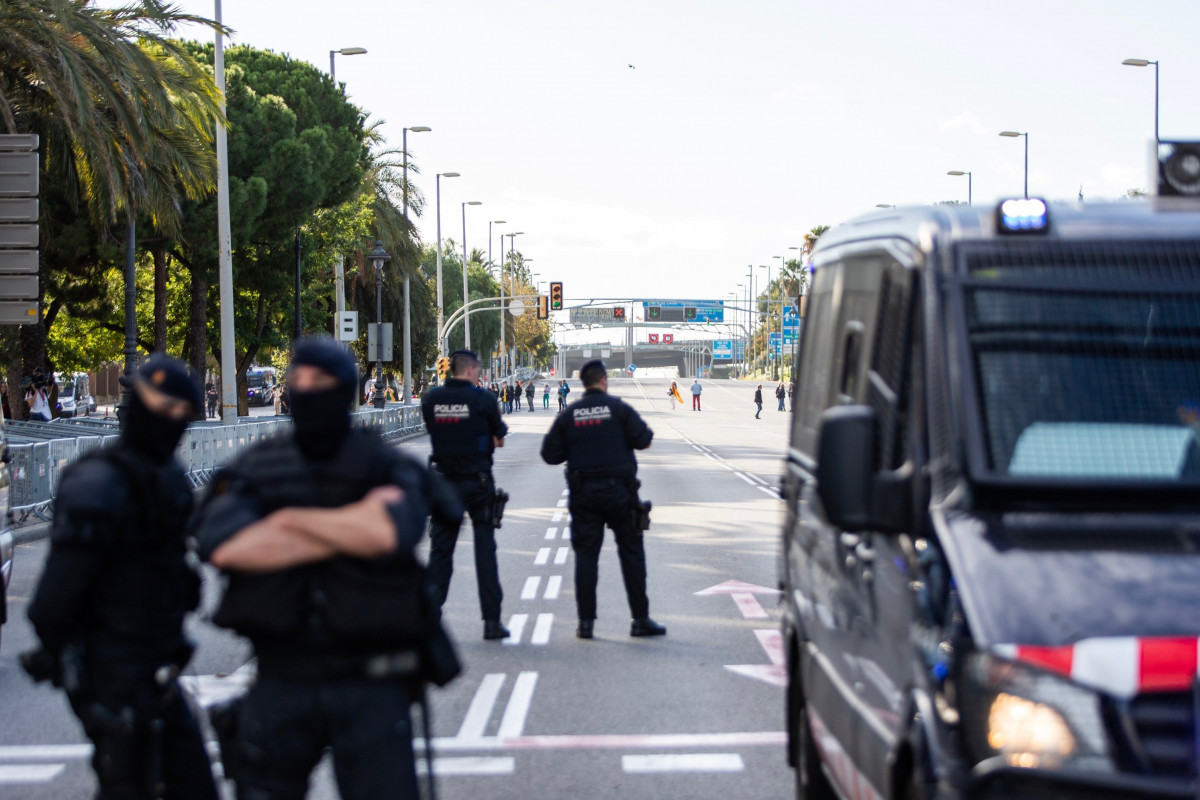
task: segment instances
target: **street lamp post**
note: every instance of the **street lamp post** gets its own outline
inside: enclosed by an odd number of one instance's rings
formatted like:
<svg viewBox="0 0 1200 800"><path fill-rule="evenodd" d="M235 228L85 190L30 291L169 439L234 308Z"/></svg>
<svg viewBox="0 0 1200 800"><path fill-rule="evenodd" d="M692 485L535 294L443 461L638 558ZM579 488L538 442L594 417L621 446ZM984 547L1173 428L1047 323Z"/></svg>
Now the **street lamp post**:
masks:
<svg viewBox="0 0 1200 800"><path fill-rule="evenodd" d="M769 373L771 366L771 360L772 352L770 336L770 299L771 269L771 265L759 265L759 269L766 269L768 278L766 309L764 331L765 359L765 368Z"/></svg>
<svg viewBox="0 0 1200 800"><path fill-rule="evenodd" d="M492 257L492 243L493 239L492 224L501 225L506 224L506 220L489 220L488 257L489 266L494 264ZM503 272L503 267L501 264L501 307L500 312L501 334L503 338L503 331L504 313L503 304L503 284L502 280ZM503 234L501 237L501 252L503 261Z"/></svg>
<svg viewBox="0 0 1200 800"><path fill-rule="evenodd" d="M377 240L375 249L368 255L375 270L376 286L377 314L376 337L376 373L374 405L376 409L384 409L386 401L383 378L382 365L383 336L382 331L382 286L384 265L390 260L391 256L383 249L381 241Z"/></svg>
<svg viewBox="0 0 1200 800"><path fill-rule="evenodd" d="M1151 60L1131 58L1123 60L1122 64L1130 66L1142 67L1154 65L1155 69L1155 107L1154 120L1155 142L1156 146L1160 143L1159 130L1159 62L1156 60Z"/></svg>
<svg viewBox="0 0 1200 800"><path fill-rule="evenodd" d="M465 209L468 205L475 206L482 205L482 201L466 201L461 204L462 226L462 243L463 257L462 261L463 281L463 305L466 306L469 301L468 263L466 239ZM469 350L471 346L469 312L464 315L464 347Z"/></svg>
<svg viewBox="0 0 1200 800"><path fill-rule="evenodd" d="M756 307L756 301L754 271L753 265L748 265L747 308L749 327L747 346L747 359L752 370L756 354L755 339L757 323L757 316L754 312Z"/></svg>
<svg viewBox="0 0 1200 800"><path fill-rule="evenodd" d="M523 231L501 235L501 308L500 321L501 355L500 368L501 378L506 375L505 368L507 359L506 338L506 324L504 296L504 283L506 275L506 264L504 255L503 240L505 236L509 236L509 254L511 258L515 245L515 236L523 235Z"/></svg>
<svg viewBox="0 0 1200 800"><path fill-rule="evenodd" d="M407 405L412 395L411 372L412 367L411 324L411 298L410 275L408 270L404 270L404 336L405 344L403 366L403 388L404 394L403 403ZM408 195L409 189L407 177L408 165L407 135L408 131L417 132L429 132L432 128L425 126L413 126L403 128L402 138L403 164L402 198L404 218L408 229Z"/></svg>
<svg viewBox="0 0 1200 800"><path fill-rule="evenodd" d="M440 332L444 323L443 292L442 281L442 244L440 206L440 177L452 178L461 176L456 172L446 172L444 173L437 173L435 181L436 189L436 224L437 232L436 255L436 295L438 319L438 331ZM439 335L438 348L439 356L446 355L445 340Z"/></svg>
<svg viewBox="0 0 1200 800"><path fill-rule="evenodd" d="M1024 137L1025 141L1024 152L1024 197L1028 199L1028 132L1020 132L1008 130L1000 132L999 136L1011 138Z"/></svg>
<svg viewBox="0 0 1200 800"><path fill-rule="evenodd" d="M348 56L366 54L367 50L361 47L349 47L329 51L330 65L330 72L331 80L336 88L335 59L336 55Z"/></svg>
<svg viewBox="0 0 1200 800"><path fill-rule="evenodd" d="M737 286L738 292L736 293L737 299L743 299L745 292L745 284L739 283ZM743 314L735 309L735 333L736 331L736 323L744 323L744 314ZM745 349L743 346L743 364L744 366L745 354ZM736 353L736 351L730 356L733 361L733 357Z"/></svg>
<svg viewBox="0 0 1200 800"><path fill-rule="evenodd" d="M972 205L972 171L949 170L946 175L953 176L961 176L966 175L968 178L968 206Z"/></svg>

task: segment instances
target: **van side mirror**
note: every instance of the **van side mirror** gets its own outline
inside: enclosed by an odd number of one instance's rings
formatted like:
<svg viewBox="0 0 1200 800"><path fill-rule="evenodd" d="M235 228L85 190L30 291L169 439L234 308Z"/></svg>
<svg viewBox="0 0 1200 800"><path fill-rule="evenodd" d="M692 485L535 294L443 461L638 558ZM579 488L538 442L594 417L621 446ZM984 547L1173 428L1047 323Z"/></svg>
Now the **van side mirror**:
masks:
<svg viewBox="0 0 1200 800"><path fill-rule="evenodd" d="M894 532L906 530L911 525L912 505L911 467L895 471L877 471L879 443L878 418L872 406L834 406L823 413L820 422L816 472L817 492L828 520L840 529L851 532L868 530Z"/></svg>

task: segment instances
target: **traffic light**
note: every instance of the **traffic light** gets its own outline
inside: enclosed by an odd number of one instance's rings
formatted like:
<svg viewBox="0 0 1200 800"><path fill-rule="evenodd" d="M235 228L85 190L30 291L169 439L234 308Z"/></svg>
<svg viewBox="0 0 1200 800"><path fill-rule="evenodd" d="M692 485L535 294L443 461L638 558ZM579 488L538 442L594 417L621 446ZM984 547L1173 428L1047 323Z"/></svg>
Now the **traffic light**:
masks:
<svg viewBox="0 0 1200 800"><path fill-rule="evenodd" d="M624 322L626 318L625 309L624 307L615 307L613 310L613 316L614 320L620 322Z"/></svg>
<svg viewBox="0 0 1200 800"><path fill-rule="evenodd" d="M697 317L697 309L694 307L684 307L684 319L690 321L694 321Z"/></svg>
<svg viewBox="0 0 1200 800"><path fill-rule="evenodd" d="M450 359L446 356L440 356L437 362L437 371L439 376L439 380L444 380L450 369Z"/></svg>
<svg viewBox="0 0 1200 800"><path fill-rule="evenodd" d="M647 320L659 320L661 317L661 307L657 306L649 306L647 309Z"/></svg>
<svg viewBox="0 0 1200 800"><path fill-rule="evenodd" d="M550 282L550 308L553 310L563 310L563 286L562 282Z"/></svg>
<svg viewBox="0 0 1200 800"><path fill-rule="evenodd" d="M548 318L549 300L547 296L543 295L538 295L538 301L537 318L543 320Z"/></svg>

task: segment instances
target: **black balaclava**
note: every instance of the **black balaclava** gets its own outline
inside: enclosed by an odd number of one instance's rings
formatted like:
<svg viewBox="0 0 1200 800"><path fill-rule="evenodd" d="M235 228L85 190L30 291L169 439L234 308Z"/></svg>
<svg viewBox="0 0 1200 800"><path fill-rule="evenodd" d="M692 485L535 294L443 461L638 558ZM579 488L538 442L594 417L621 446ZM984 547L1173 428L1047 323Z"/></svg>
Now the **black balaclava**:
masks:
<svg viewBox="0 0 1200 800"><path fill-rule="evenodd" d="M121 433L122 439L129 447L160 463L166 463L171 459L178 444L189 423L189 416L174 420L153 412L144 404L136 388L129 393L128 406ZM193 380L184 363L161 354L154 354L143 363L134 375L134 383L151 387L171 397L189 402L193 412L201 407L201 396L198 384Z"/></svg>
<svg viewBox="0 0 1200 800"><path fill-rule="evenodd" d="M327 390L300 392L290 388L290 406L296 443L307 458L327 459L335 455L350 431L349 409L354 398L358 381L358 372L354 359L346 348L329 337L309 337L296 342L291 367L305 365L315 367L337 379L338 385Z"/></svg>

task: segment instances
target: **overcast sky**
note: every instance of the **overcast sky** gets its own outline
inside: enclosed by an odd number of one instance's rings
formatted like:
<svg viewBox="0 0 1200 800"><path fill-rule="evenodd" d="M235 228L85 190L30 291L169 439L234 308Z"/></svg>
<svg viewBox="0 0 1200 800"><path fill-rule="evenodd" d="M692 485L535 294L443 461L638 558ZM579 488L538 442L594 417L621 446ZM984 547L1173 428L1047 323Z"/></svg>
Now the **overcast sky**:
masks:
<svg viewBox="0 0 1200 800"><path fill-rule="evenodd" d="M427 125L433 132L408 135L412 160L423 172L414 179L429 203L419 229L427 242L436 240L434 173L457 170L463 177L442 180L442 235L462 239L461 202L483 201L467 210L467 243L486 248L489 218L508 220L494 232L524 231L517 244L542 280L563 280L567 297L729 297L752 264L774 264L816 224L833 225L883 204L925 204L967 197L967 179L946 176L950 169L972 170L976 205L1022 192L1023 142L997 136L1002 129L1029 131L1030 193L1056 199L1107 199L1147 184L1148 143L1153 135L1154 69L1121 66L1127 57L1161 59L1161 137L1200 139L1200 107L1195 102L1200 56L1195 40L1200 7L1196 0L1011 0L999 3L953 0L943 2L751 0L429 0L402 3L379 0L224 0L224 22L235 29L234 42L284 52L328 70L329 49L363 46L367 54L337 59L337 75L354 103L386 123L385 134L399 147L402 126ZM181 0L182 9L212 16L213 0Z"/></svg>

